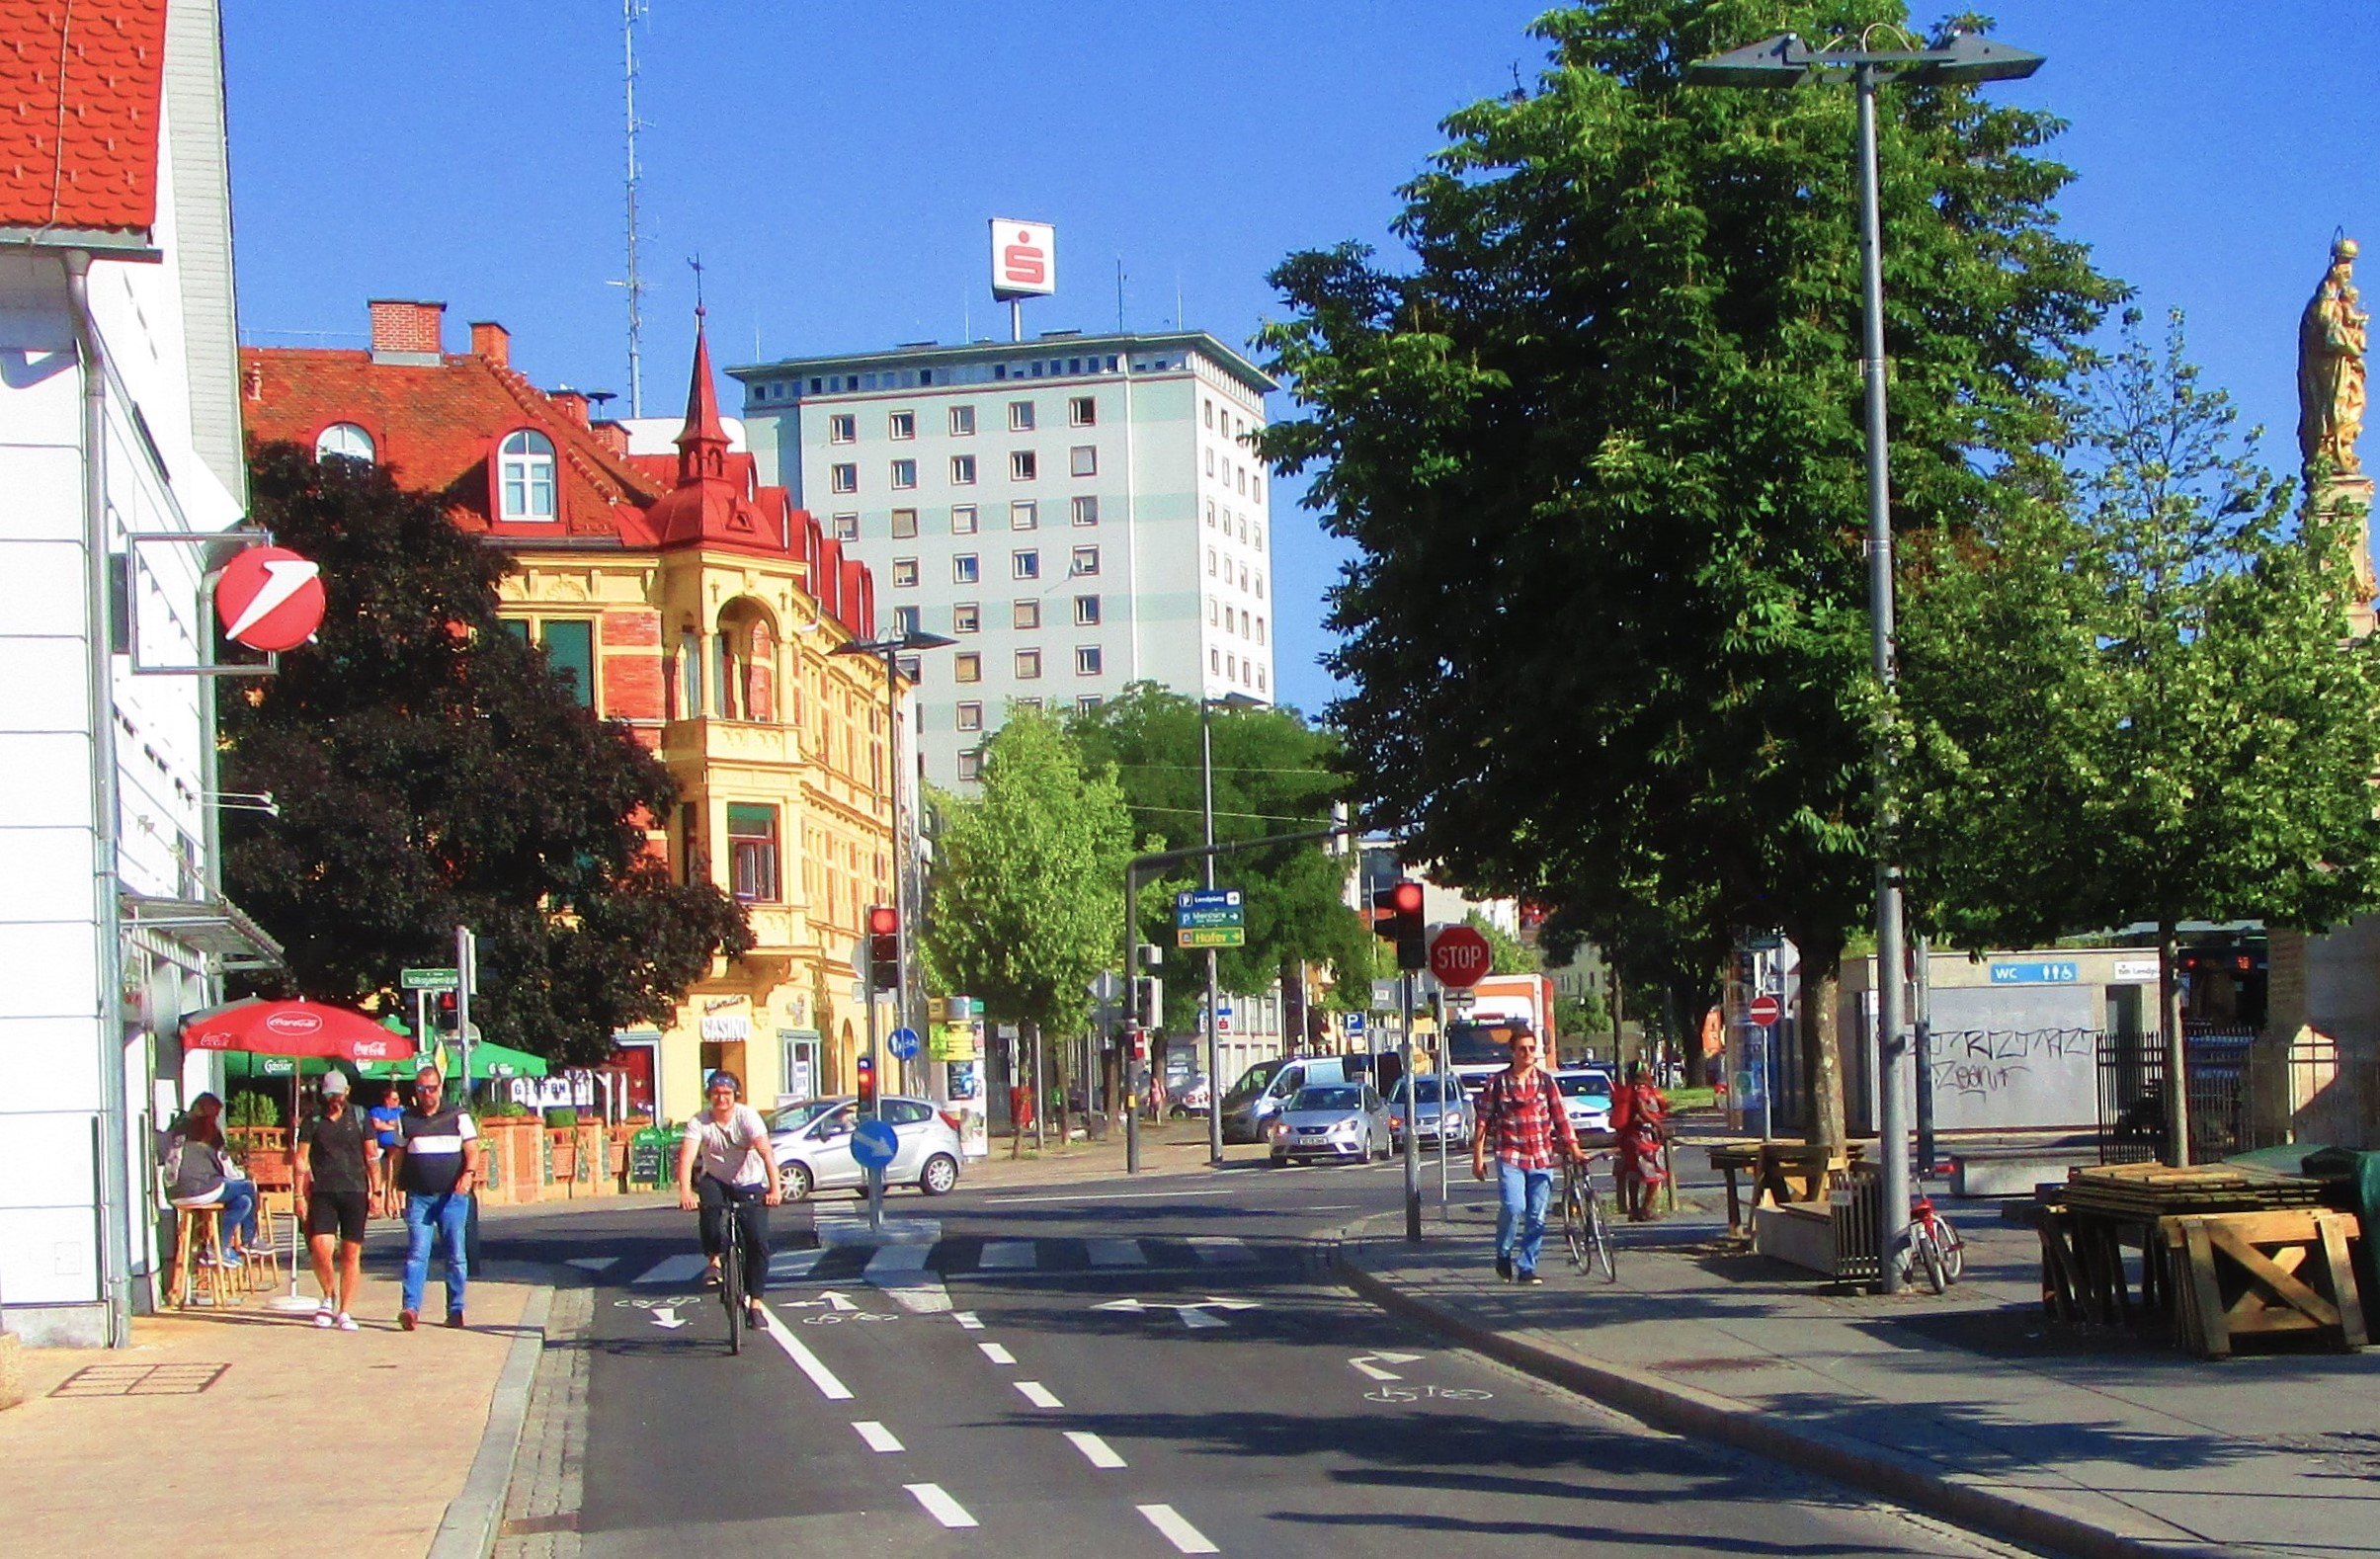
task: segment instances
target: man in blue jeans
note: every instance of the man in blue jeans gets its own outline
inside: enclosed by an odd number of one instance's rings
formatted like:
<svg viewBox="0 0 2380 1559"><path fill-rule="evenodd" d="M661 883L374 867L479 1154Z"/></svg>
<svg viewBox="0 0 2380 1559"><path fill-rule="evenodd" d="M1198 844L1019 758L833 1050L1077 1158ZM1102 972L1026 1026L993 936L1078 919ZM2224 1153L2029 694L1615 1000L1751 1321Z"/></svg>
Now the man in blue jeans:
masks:
<svg viewBox="0 0 2380 1559"><path fill-rule="evenodd" d="M443 1077L436 1067L423 1067L417 1075L414 1099L398 1122L390 1183L406 1196L404 1212L408 1238L399 1323L408 1333L417 1327L434 1236L444 1239L447 1255L445 1271L448 1327L465 1327L466 1238L472 1195L479 1174L480 1152L475 1121L463 1105L443 1103Z"/></svg>
<svg viewBox="0 0 2380 1559"><path fill-rule="evenodd" d="M1532 1284L1543 1282L1537 1271L1555 1166L1580 1157L1579 1146L1552 1077L1538 1066L1538 1041L1524 1026L1511 1036L1511 1067L1491 1077L1480 1094L1476 1111L1473 1162L1474 1179L1486 1181L1491 1148L1496 1161L1500 1194L1495 1268L1500 1278Z"/></svg>

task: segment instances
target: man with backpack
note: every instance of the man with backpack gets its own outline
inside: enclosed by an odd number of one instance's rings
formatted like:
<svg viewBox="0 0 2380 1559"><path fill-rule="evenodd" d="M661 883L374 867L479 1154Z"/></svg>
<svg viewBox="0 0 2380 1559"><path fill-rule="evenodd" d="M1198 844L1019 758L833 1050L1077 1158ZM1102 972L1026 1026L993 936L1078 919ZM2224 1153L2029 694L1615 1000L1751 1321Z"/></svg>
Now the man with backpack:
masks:
<svg viewBox="0 0 2380 1559"><path fill-rule="evenodd" d="M1495 1268L1500 1278L1532 1284L1544 1281L1536 1272L1556 1165L1581 1158L1581 1151L1551 1073L1538 1067L1538 1040L1524 1026L1512 1032L1510 1068L1491 1077L1478 1097L1473 1150L1473 1178L1485 1182L1492 1148L1496 1164L1500 1193Z"/></svg>

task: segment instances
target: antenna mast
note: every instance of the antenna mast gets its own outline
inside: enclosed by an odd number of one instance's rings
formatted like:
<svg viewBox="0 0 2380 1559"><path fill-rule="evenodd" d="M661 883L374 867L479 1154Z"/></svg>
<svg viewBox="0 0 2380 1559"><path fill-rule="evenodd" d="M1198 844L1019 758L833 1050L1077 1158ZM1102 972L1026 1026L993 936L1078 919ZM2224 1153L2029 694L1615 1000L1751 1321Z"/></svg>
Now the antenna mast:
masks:
<svg viewBox="0 0 2380 1559"><path fill-rule="evenodd" d="M634 101L638 70L634 41L636 26L646 9L643 0L623 0L623 80L625 111L625 195L626 240L627 368L630 417L641 417L641 301L645 288L641 277L639 253L639 205L640 168L636 143L640 124Z"/></svg>

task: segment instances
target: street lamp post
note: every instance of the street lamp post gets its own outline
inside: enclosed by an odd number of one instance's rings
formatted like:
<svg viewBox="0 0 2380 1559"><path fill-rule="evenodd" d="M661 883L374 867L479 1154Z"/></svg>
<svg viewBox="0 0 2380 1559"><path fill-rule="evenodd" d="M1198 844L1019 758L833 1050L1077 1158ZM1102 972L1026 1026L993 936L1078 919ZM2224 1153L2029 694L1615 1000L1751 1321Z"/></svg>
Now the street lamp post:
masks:
<svg viewBox="0 0 2380 1559"><path fill-rule="evenodd" d="M1261 701L1235 691L1218 698L1201 696L1199 707L1200 717L1203 844L1209 849L1202 861L1202 886L1210 890L1215 887L1213 778L1211 742L1211 710L1217 705L1237 709L1263 706ZM1205 1014L1210 1164L1219 1167L1224 1161L1217 1022L1218 986L1216 949L1205 949Z"/></svg>
<svg viewBox="0 0 2380 1559"><path fill-rule="evenodd" d="M1850 78L1856 90L1862 288L1868 576L1871 612L1871 663L1885 697L1872 767L1876 812L1875 880L1878 1115L1884 1223L1880 1265L1885 1291L1898 1292L1903 1282L1900 1259L1912 1197L1908 1133L1904 1112L1909 1057L1903 1035L1903 908L1894 838L1898 818L1890 778L1890 723L1894 715L1894 566L1891 529L1876 107L1877 90L1887 80L1935 86L2029 77L2044 57L1974 35L1955 34L1940 47L1891 51L1828 47L1813 50L1795 35L1783 35L1687 65L1683 79L1690 85L1788 89L1806 80Z"/></svg>

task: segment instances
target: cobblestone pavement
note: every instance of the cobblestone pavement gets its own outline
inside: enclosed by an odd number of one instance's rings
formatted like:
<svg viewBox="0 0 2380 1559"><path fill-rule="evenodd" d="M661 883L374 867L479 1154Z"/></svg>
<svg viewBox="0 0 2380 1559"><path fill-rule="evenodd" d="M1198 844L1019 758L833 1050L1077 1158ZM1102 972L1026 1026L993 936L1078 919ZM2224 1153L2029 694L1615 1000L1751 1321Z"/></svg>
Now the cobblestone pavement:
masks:
<svg viewBox="0 0 2380 1559"><path fill-rule="evenodd" d="M494 1559L578 1559L582 1546L577 1526L582 1497L591 1349L589 1335L595 1297L593 1286L556 1288L549 1313L546 1340L533 1379L526 1422L508 1490L503 1519L493 1551Z"/></svg>

